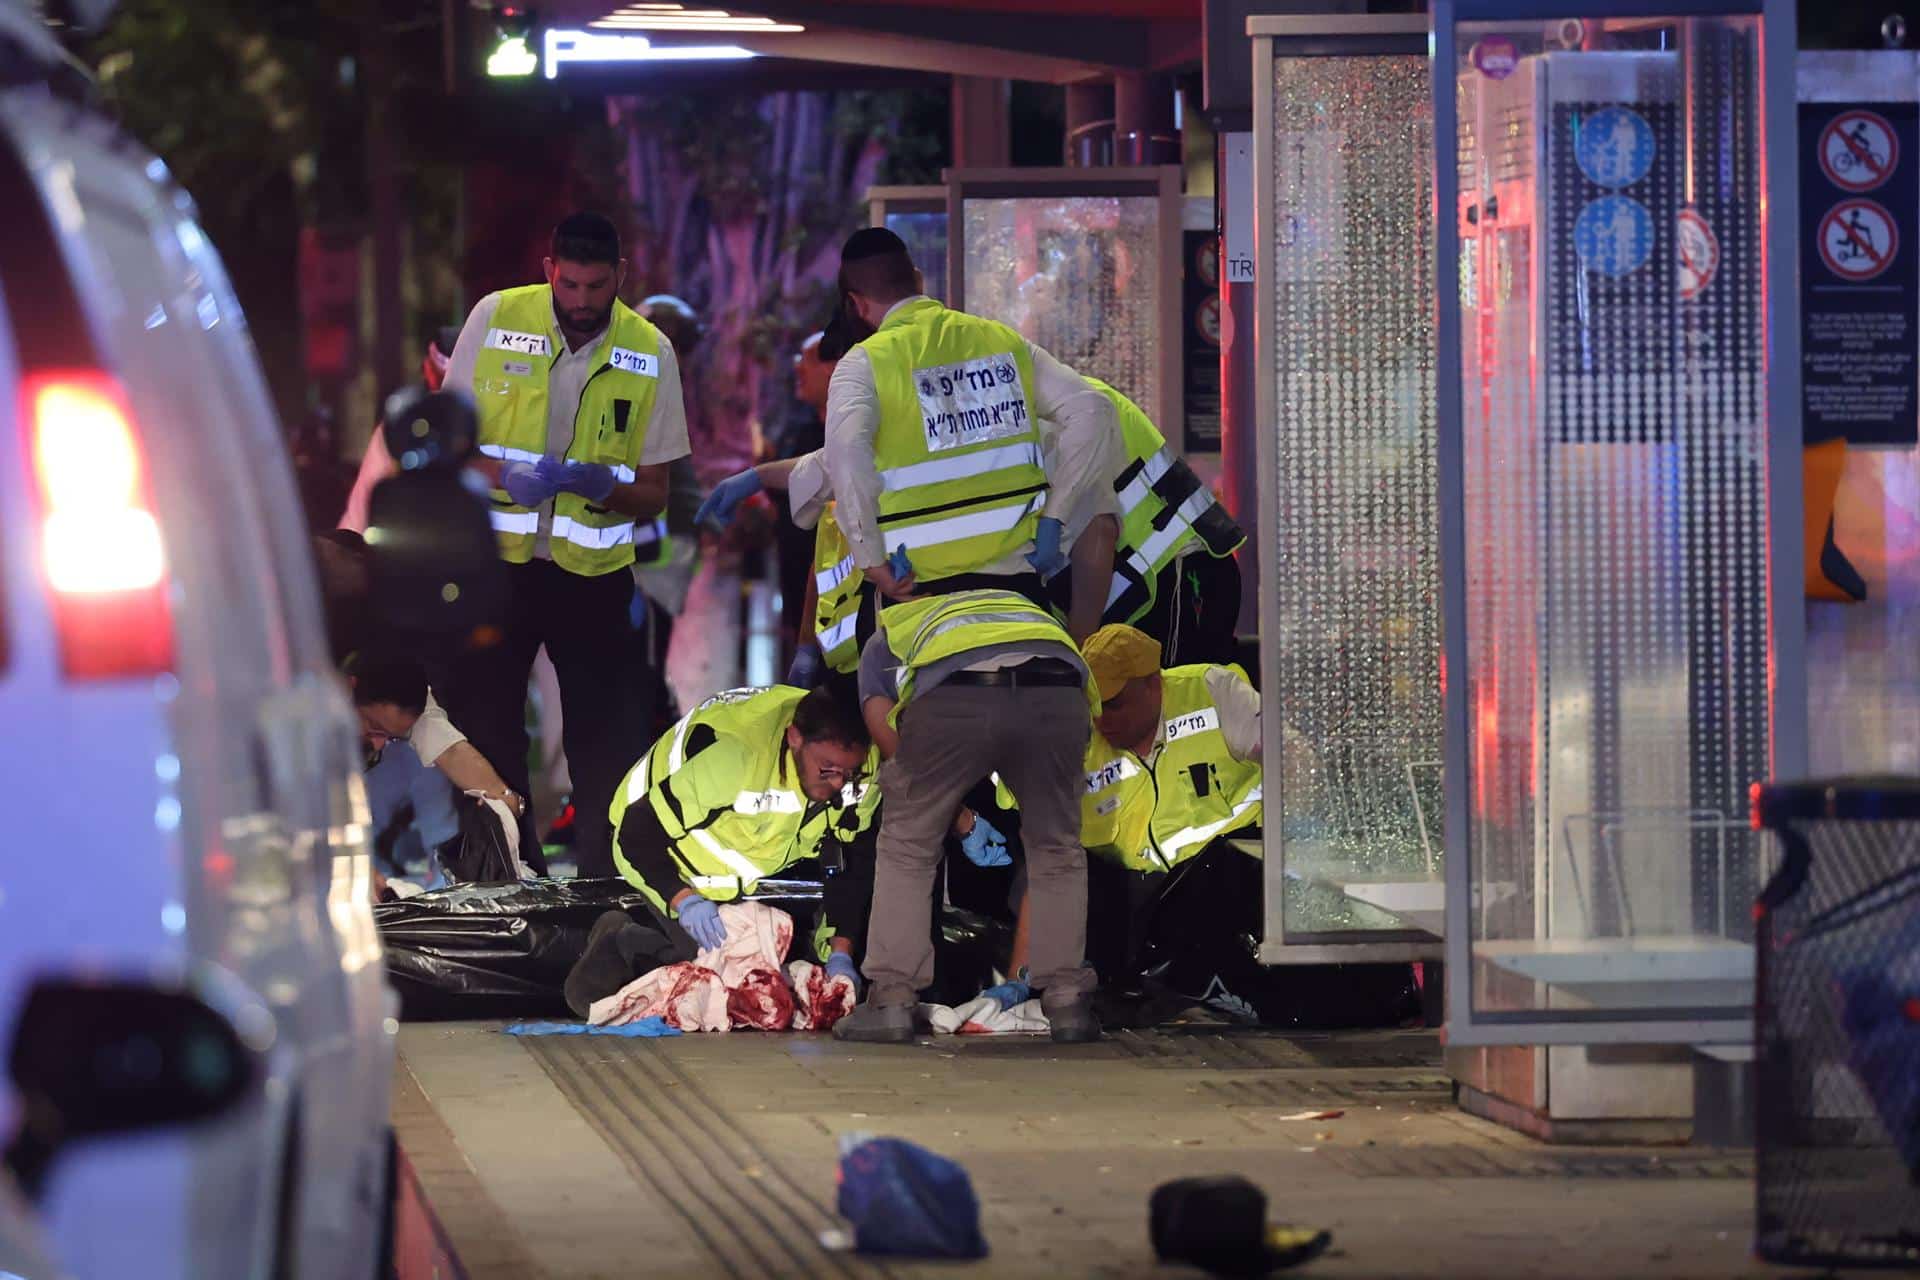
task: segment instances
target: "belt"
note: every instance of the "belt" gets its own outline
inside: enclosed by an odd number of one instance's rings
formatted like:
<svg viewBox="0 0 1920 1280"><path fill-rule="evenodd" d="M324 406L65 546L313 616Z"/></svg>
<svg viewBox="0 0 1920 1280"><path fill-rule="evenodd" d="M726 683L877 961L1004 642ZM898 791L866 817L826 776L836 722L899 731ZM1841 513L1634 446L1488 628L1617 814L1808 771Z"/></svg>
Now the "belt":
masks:
<svg viewBox="0 0 1920 1280"><path fill-rule="evenodd" d="M1020 665L993 671L958 671L946 677L941 684L983 687L1082 687L1083 674L1070 663L1055 659L1034 659Z"/></svg>

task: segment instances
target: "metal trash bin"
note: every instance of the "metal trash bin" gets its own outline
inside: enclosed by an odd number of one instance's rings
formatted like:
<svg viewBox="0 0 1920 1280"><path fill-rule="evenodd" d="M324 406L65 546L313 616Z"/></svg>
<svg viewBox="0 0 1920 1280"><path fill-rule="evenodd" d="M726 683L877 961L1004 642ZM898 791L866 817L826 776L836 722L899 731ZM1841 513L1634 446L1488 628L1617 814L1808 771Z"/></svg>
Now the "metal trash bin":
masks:
<svg viewBox="0 0 1920 1280"><path fill-rule="evenodd" d="M1781 860L1756 903L1756 1086L1757 1108L1756 1252L1770 1262L1817 1266L1912 1267L1920 1263L1920 779L1901 776L1755 786L1754 824L1776 836Z"/></svg>

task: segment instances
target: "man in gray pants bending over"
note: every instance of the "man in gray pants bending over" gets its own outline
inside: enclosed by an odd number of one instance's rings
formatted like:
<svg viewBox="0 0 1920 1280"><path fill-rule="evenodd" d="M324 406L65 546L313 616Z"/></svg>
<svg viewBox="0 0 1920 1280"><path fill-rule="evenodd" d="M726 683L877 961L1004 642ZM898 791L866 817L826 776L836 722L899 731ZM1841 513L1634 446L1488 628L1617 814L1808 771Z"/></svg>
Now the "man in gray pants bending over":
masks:
<svg viewBox="0 0 1920 1280"><path fill-rule="evenodd" d="M1031 976L1056 1042L1085 1042L1101 1034L1089 1001L1096 975L1086 964L1086 856L1080 840L1080 798L1095 699L1084 661L1067 633L1048 612L1012 590L972 590L909 600L882 610L880 628L862 653L860 695L883 731L898 729L897 749L878 775L884 799L864 974L871 984L866 1002L833 1029L842 1040L901 1043L913 1039L919 990L932 982L931 903L945 835L967 790L996 771L1020 803L1030 886Z"/></svg>

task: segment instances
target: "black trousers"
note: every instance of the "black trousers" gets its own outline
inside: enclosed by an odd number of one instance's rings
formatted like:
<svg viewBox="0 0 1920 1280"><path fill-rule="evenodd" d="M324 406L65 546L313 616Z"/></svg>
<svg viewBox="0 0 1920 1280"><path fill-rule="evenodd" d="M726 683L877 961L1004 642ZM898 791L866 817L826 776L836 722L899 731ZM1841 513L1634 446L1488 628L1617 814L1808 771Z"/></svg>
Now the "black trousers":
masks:
<svg viewBox="0 0 1920 1280"><path fill-rule="evenodd" d="M574 786L576 856L581 877L613 877L608 810L615 787L646 746L650 676L639 658L628 614L635 581L627 568L596 577L585 577L538 559L507 567L510 598L501 642L461 654L452 664L447 710L450 718L518 794L529 795L530 786L525 710L531 665L544 644L558 676L565 749ZM523 823L523 840L531 824Z"/></svg>

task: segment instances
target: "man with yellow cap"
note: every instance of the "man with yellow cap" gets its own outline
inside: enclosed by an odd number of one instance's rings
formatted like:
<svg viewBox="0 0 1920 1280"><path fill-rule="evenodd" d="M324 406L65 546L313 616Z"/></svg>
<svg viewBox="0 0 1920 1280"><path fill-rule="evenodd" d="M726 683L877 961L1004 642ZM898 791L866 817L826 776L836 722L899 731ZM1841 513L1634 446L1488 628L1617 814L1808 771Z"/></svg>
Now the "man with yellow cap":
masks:
<svg viewBox="0 0 1920 1280"><path fill-rule="evenodd" d="M1261 864L1225 838L1259 828L1262 816L1262 744L1259 694L1238 666L1198 664L1161 669L1159 641L1131 626L1110 623L1091 635L1082 650L1102 701L1087 752L1081 807L1081 839L1089 854L1088 956L1105 979L1128 978L1156 904L1176 884L1200 872L1232 889L1215 895L1217 927L1231 933L1261 931ZM986 992L1008 1008L1029 997L1021 978ZM1025 958L1025 902L1011 969L1019 974ZM1016 877L1015 897L1025 897Z"/></svg>

